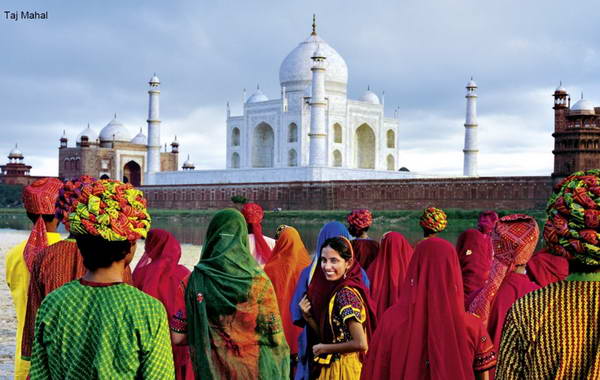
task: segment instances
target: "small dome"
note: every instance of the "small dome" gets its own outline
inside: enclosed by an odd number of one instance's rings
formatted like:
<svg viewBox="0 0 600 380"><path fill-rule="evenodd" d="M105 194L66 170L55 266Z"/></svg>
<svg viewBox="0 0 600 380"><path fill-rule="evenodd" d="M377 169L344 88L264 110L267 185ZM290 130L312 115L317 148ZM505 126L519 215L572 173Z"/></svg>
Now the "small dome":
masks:
<svg viewBox="0 0 600 380"><path fill-rule="evenodd" d="M124 142L131 142L131 135L127 127L116 119L116 114L114 118L101 130L99 138L101 142L104 141L108 142L113 141L113 135L115 141Z"/></svg>
<svg viewBox="0 0 600 380"><path fill-rule="evenodd" d="M258 88L255 93L250 96L246 102L247 103L255 103L267 101L270 99Z"/></svg>
<svg viewBox="0 0 600 380"><path fill-rule="evenodd" d="M160 84L160 80L159 79L156 75L156 73L154 73L153 77L150 79L149 84L158 84L156 85Z"/></svg>
<svg viewBox="0 0 600 380"><path fill-rule="evenodd" d="M556 88L555 92L558 93L565 93L566 95L567 91L562 85L562 81L559 86Z"/></svg>
<svg viewBox="0 0 600 380"><path fill-rule="evenodd" d="M15 146L10 152L8 157L11 158L20 158L22 159L24 157L22 153L18 148L18 146L16 143Z"/></svg>
<svg viewBox="0 0 600 380"><path fill-rule="evenodd" d="M595 110L593 104L589 101L585 99L582 98L574 104L571 108L570 110L576 112L574 113L583 114L591 114L591 115L595 114Z"/></svg>
<svg viewBox="0 0 600 380"><path fill-rule="evenodd" d="M142 132L142 128L140 128L140 130L138 134L130 141L134 144L147 145L147 137Z"/></svg>
<svg viewBox="0 0 600 380"><path fill-rule="evenodd" d="M183 164L182 168L185 169L195 169L195 167L194 163L190 161L190 157L188 154L187 159Z"/></svg>
<svg viewBox="0 0 600 380"><path fill-rule="evenodd" d="M367 103L379 105L380 103L380 101L377 95L373 92L369 90L367 90L362 96L360 100L363 102L367 102Z"/></svg>
<svg viewBox="0 0 600 380"><path fill-rule="evenodd" d="M76 138L76 143L77 143L81 142L81 138L85 135L88 139L88 142L93 143L98 139L98 134L90 127L89 122L87 126Z"/></svg>
<svg viewBox="0 0 600 380"><path fill-rule="evenodd" d="M475 88L479 87L477 85L471 77L471 80L467 83L466 88Z"/></svg>

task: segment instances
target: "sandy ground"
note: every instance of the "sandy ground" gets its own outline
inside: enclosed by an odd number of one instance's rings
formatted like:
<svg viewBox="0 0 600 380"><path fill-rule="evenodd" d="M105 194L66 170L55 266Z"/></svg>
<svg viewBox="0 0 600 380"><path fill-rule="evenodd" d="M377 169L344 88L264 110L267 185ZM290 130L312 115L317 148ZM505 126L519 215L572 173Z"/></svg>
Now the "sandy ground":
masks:
<svg viewBox="0 0 600 380"><path fill-rule="evenodd" d="M15 312L10 293L5 281L5 256L9 249L23 240L27 239L29 232L16 230L0 229L0 274L1 278L0 283L0 379L9 379L13 378L14 363L16 320ZM184 245L182 247L182 256L181 263L191 269L197 263L200 253L200 246ZM144 243L140 240L137 248L135 257L131 267L134 268L144 252Z"/></svg>

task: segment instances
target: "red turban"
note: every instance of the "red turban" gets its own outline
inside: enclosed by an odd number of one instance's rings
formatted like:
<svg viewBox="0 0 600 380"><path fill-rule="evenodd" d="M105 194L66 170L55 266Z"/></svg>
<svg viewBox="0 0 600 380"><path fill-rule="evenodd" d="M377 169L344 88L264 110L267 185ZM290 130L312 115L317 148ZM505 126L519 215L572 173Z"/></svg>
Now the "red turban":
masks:
<svg viewBox="0 0 600 380"><path fill-rule="evenodd" d="M448 223L446 214L443 210L434 207L430 207L425 209L420 219L420 225L425 229L437 233L442 231L446 228Z"/></svg>
<svg viewBox="0 0 600 380"><path fill-rule="evenodd" d="M66 181L63 188L61 189L56 205L56 213L64 225L67 231L70 231L69 215L79 203L79 199L82 194L82 188L86 185L90 185L97 180L96 179L85 175L75 179Z"/></svg>
<svg viewBox="0 0 600 380"><path fill-rule="evenodd" d="M600 169L593 169L574 173L555 186L554 191L548 202L546 210L548 216L543 233L545 242L551 253L570 259L574 258L587 265L600 265Z"/></svg>
<svg viewBox="0 0 600 380"><path fill-rule="evenodd" d="M262 231L262 227L261 223L264 216L264 212L261 206L255 203L245 203L241 211L249 227L249 232L254 235L256 252L259 259L262 263L268 262L272 254L272 250L265 240Z"/></svg>
<svg viewBox="0 0 600 380"><path fill-rule="evenodd" d="M355 209L351 213L347 215L347 221L349 225L353 226L357 229L361 230L371 226L373 218L371 212L367 209Z"/></svg>
<svg viewBox="0 0 600 380"><path fill-rule="evenodd" d="M515 266L526 264L534 252L539 236L539 229L537 223L534 218L523 214L515 214L503 217L499 219L492 234L492 245L494 253L494 258L489 278L484 286L471 303L468 311L479 316L486 326L497 292L508 273L514 270Z"/></svg>
<svg viewBox="0 0 600 380"><path fill-rule="evenodd" d="M63 186L63 182L55 178L42 178L25 187L23 191L23 201L26 211L31 214L42 215L54 215L56 211L56 203L59 193ZM41 216L35 222L24 250L24 259L29 270L31 271L34 259L38 252L39 252L48 246L46 224Z"/></svg>

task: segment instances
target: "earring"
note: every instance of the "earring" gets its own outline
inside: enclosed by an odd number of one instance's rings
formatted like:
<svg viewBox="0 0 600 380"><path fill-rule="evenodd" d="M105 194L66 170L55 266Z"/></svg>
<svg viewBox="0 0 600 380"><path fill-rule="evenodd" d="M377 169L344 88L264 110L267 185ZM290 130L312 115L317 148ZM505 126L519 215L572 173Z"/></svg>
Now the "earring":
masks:
<svg viewBox="0 0 600 380"><path fill-rule="evenodd" d="M347 272L345 272L343 276L343 277L345 280L347 276Z"/></svg>

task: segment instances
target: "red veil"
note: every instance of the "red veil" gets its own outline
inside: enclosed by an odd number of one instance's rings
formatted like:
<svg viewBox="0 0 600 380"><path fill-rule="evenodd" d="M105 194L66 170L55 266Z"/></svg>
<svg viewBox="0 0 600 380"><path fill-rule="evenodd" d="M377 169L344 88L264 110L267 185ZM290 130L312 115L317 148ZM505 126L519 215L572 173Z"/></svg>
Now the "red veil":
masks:
<svg viewBox="0 0 600 380"><path fill-rule="evenodd" d="M358 291L365 302L365 306L367 313L367 318L363 325L367 334L369 341L375 328L376 322L375 315L372 307L373 303L370 297L368 287L363 283L361 268L354 255L350 241L344 237L341 237L345 242L351 252L354 259L353 263L344 277L336 281L328 281L325 276L319 262L309 285L307 294L311 305L311 312L320 329L321 343L333 343L333 338L331 330L327 325L329 318L329 310L328 306L331 299L338 291L345 287L350 287Z"/></svg>
<svg viewBox="0 0 600 380"><path fill-rule="evenodd" d="M148 233L145 245L145 252L136 267L132 275L134 284L137 288L161 301L166 308L169 318L177 312L179 288L181 281L191 272L186 267L178 264L181 256L181 248L179 243L173 235L167 231L160 229L151 229ZM173 346L174 360L178 379L185 378L193 378L190 355L188 346Z"/></svg>
<svg viewBox="0 0 600 380"><path fill-rule="evenodd" d="M386 311L370 344L370 349L362 373L362 379L442 379L457 380L474 378L473 358L469 353L468 340L463 302L463 287L460 269L454 246L441 238L433 237L422 241L416 246L398 302Z"/></svg>
<svg viewBox="0 0 600 380"><path fill-rule="evenodd" d="M259 259L259 263L262 264L268 262L272 254L272 250L264 238L262 230L262 222L264 215L264 211L261 206L255 203L245 203L241 211L248 225L248 232L254 234L257 255Z"/></svg>
<svg viewBox="0 0 600 380"><path fill-rule="evenodd" d="M381 241L379 253L367 271L367 275L371 282L370 293L374 302L373 307L377 316L381 317L386 309L395 304L399 296L401 287L404 281L409 264L413 254L413 249L404 236L397 232L387 232Z"/></svg>
<svg viewBox="0 0 600 380"><path fill-rule="evenodd" d="M493 256L491 237L487 234L475 229L468 229L461 234L458 239L456 244L456 248L462 272L463 283L465 299L473 292L481 288L485 283L488 278L491 268Z"/></svg>

